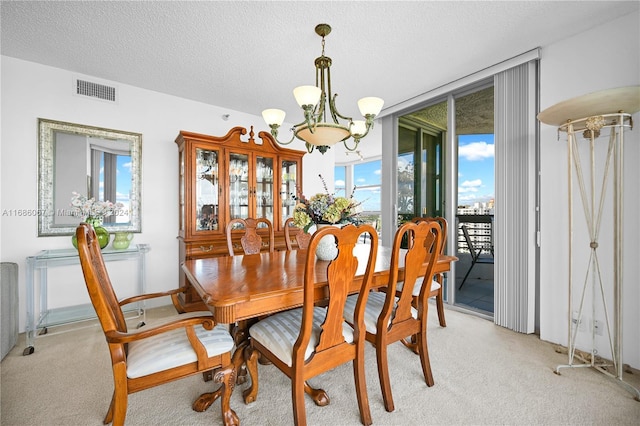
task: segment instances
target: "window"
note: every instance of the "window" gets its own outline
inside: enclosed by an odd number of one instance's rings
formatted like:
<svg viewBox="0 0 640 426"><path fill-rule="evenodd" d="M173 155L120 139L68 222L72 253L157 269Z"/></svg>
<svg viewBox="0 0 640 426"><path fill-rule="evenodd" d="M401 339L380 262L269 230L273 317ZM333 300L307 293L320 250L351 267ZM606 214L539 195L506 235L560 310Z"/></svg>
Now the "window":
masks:
<svg viewBox="0 0 640 426"><path fill-rule="evenodd" d="M360 202L360 218L363 222L372 223L378 230L380 229L381 209L381 174L382 160L366 161L362 161L354 164L335 166L334 171L334 191L337 196L342 196L349 197L353 194L354 199Z"/></svg>
<svg viewBox="0 0 640 426"><path fill-rule="evenodd" d="M334 166L334 191L337 196L347 196L350 195L346 193L346 166Z"/></svg>
<svg viewBox="0 0 640 426"><path fill-rule="evenodd" d="M361 203L361 213L360 218L363 222L370 223L378 230L380 229L381 205L381 160L366 162L360 162L353 165L353 182L355 189L354 198ZM348 196L351 191L347 191Z"/></svg>
<svg viewBox="0 0 640 426"><path fill-rule="evenodd" d="M121 202L124 206L122 211L129 211L129 202L131 195L131 156L128 151L112 149L106 149L103 147L95 145L91 147L92 158L91 173L91 196L97 200L104 201ZM130 219L128 215L118 215L111 218L107 218L107 222L128 223Z"/></svg>

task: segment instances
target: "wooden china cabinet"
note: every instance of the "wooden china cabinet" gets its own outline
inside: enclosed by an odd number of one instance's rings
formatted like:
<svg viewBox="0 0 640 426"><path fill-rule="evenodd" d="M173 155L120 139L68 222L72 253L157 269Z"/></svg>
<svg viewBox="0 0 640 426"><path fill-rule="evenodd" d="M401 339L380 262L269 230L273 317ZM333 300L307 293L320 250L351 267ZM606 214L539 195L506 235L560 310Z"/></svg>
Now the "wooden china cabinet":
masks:
<svg viewBox="0 0 640 426"><path fill-rule="evenodd" d="M228 255L226 240L226 224L233 218L266 218L272 222L276 239L276 249L285 249L283 225L286 219L293 215L296 195L302 187L302 157L306 152L281 148L268 132L259 132L260 144L256 143L252 126L247 141L242 138L248 131L242 127L234 127L225 136L213 136L181 131L175 141L179 149L179 266L184 260ZM201 303L198 295L190 291L182 302L187 306ZM234 238L234 246L241 252L240 237L243 231L239 230ZM180 285L188 285L184 273L179 269Z"/></svg>

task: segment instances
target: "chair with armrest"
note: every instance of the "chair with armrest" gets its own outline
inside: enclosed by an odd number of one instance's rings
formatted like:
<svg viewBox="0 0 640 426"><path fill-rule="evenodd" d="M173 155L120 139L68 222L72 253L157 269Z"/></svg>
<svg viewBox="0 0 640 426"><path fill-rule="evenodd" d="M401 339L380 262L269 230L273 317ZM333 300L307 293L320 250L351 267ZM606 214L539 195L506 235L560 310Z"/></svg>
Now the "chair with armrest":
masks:
<svg viewBox="0 0 640 426"><path fill-rule="evenodd" d="M304 249L308 248L309 242L311 238L311 234L305 232L301 229L294 226L293 223L293 218L287 218L284 224L284 232L286 248L287 250L300 249ZM291 234L291 228L297 229L297 233L295 234L293 240Z"/></svg>
<svg viewBox="0 0 640 426"><path fill-rule="evenodd" d="M494 264L493 247L487 248L481 245L476 245L473 240L472 240L467 227L464 223L461 227L471 258L472 262L461 283L457 290L463 289L462 288L471 271L476 264ZM491 257L481 257L483 250L487 250L490 254Z"/></svg>
<svg viewBox="0 0 640 426"><path fill-rule="evenodd" d="M268 244L267 248L269 252L273 252L275 248L275 241L273 225L267 218L247 218L245 219L237 218L232 220L227 224L226 231L227 243L229 255L233 256L235 252L232 239L233 231L238 224L242 225L244 232L240 240L244 254L256 254L261 252L265 247L259 229L267 228L268 237ZM261 224L265 226L260 227Z"/></svg>
<svg viewBox="0 0 640 426"><path fill-rule="evenodd" d="M397 230L393 243L389 282L386 291L372 291L367 299L364 316L366 331L366 339L375 345L379 376L385 409L390 412L394 410L394 405L390 383L387 353L387 346L397 341L402 341L409 337L416 341L424 378L428 386L433 386L434 382L428 354L427 337L427 318L433 273L440 251L440 228L437 222L407 222ZM352 296L348 296L344 314L346 321L352 323L355 319L358 300ZM404 286L400 292L396 292L400 262L404 259ZM415 307L413 291L416 281L423 281ZM406 252L400 251L404 234L408 245ZM420 276L420 270L424 262L429 262L424 276Z"/></svg>
<svg viewBox="0 0 640 426"><path fill-rule="evenodd" d="M174 297L187 288L181 288L166 292L141 295L118 301L110 280L94 229L82 222L76 230L79 256L87 289L107 342L111 357L114 386L114 393L104 423L112 423L118 426L124 424L127 410L128 394L140 391L192 375L205 373L215 369L213 380L222 385L212 394L221 399L222 419L225 425L239 425L238 417L230 407L230 399L236 375L231 353L234 346L234 341L224 325L216 324L210 312L194 312L175 315L164 319L156 324L148 324L134 331L128 330L122 309L125 304L165 296Z"/></svg>
<svg viewBox="0 0 640 426"><path fill-rule="evenodd" d="M314 392L305 381L340 365L351 361L353 365L360 419L364 425L371 425L371 417L366 388L364 365L364 308L373 276L377 252L378 237L374 228L369 225L356 226L351 224L341 228L329 227L316 231L311 238L306 257L304 278L303 307L274 314L254 324L249 330L251 341L251 353L247 366L252 376L252 386L245 394L245 403L254 401L258 391L258 381L256 363L257 353L261 354L291 379L294 419L296 425L306 425L305 392ZM363 281L358 294L354 295L353 327L346 323L343 316L344 304L358 268L358 259L352 253L363 231L369 233L372 240ZM337 240L338 254L333 261L321 261L316 259L315 251L321 238L332 234ZM321 297L328 297L328 303L319 307L316 277L325 275L326 270L327 284Z"/></svg>

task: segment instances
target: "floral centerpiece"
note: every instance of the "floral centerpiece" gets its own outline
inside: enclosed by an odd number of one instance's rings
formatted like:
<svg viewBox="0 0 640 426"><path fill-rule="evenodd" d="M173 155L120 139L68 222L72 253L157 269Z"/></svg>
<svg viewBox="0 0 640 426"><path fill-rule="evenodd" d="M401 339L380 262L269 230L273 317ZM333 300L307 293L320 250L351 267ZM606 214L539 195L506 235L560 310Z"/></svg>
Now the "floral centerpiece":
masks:
<svg viewBox="0 0 640 426"><path fill-rule="evenodd" d="M332 224L359 223L358 218L360 211L360 202L354 199L355 187L350 197L341 197L329 193L325 182L321 175L319 175L325 189L325 193L318 193L307 199L303 194L298 196L298 202L294 208L293 217L293 222L297 227L302 228L306 233L313 225Z"/></svg>
<svg viewBox="0 0 640 426"><path fill-rule="evenodd" d="M76 192L72 192L71 205L74 216L81 216L84 222L91 224L93 227L102 225L104 218L112 215L125 206L121 203L113 203L110 201L99 201L94 198L87 199L89 198Z"/></svg>

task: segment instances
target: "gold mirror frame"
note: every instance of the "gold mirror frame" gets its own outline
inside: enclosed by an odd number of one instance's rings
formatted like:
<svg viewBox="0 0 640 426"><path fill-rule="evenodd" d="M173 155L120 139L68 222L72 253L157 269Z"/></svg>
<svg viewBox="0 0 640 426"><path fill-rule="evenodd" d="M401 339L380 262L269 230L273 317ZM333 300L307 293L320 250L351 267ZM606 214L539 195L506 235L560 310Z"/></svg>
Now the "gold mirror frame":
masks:
<svg viewBox="0 0 640 426"><path fill-rule="evenodd" d="M131 159L131 187L129 201L129 222L123 223L106 223L102 225L110 232L141 232L141 220L142 134L38 118L38 236L50 236L73 235L78 223L57 223L56 218L69 215L72 193L56 194L56 133L60 133L83 136L97 139L107 143L114 140L114 144L128 142ZM89 195L84 189L90 185L86 182L81 182L77 191L83 195ZM66 209L60 209L61 200L65 202ZM56 207L56 197L62 197L58 202L58 207ZM81 222L79 217L76 222Z"/></svg>

